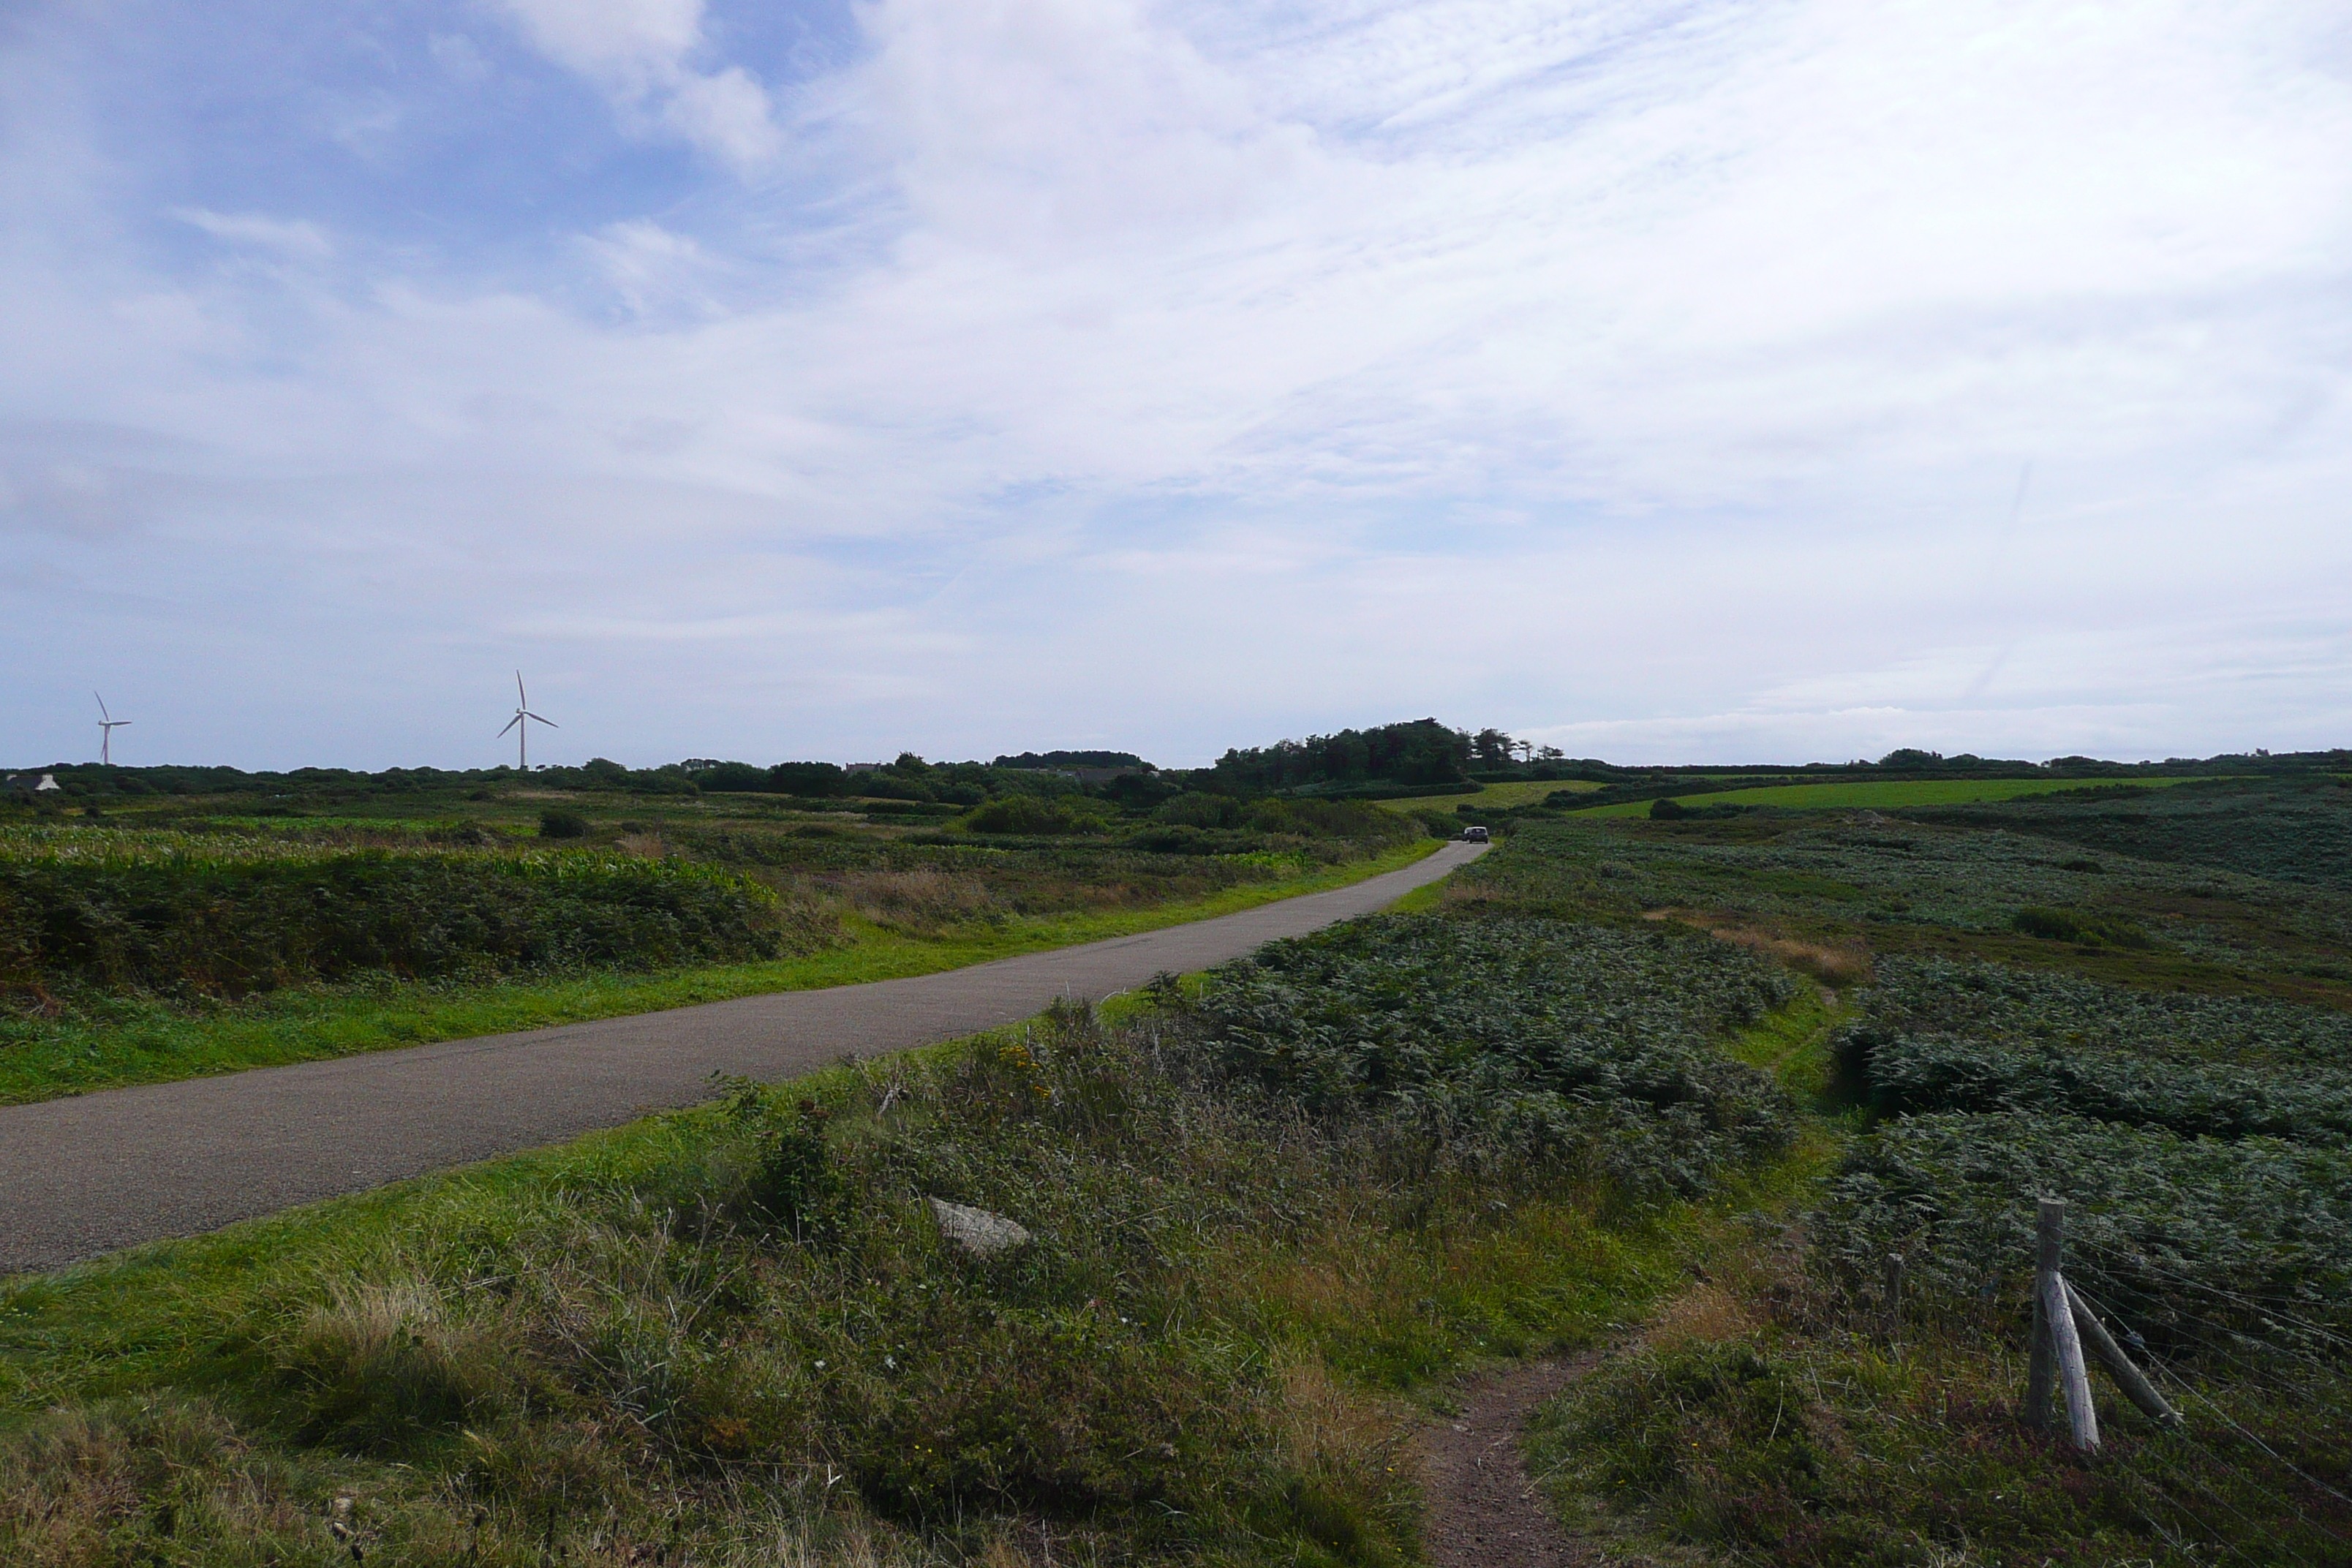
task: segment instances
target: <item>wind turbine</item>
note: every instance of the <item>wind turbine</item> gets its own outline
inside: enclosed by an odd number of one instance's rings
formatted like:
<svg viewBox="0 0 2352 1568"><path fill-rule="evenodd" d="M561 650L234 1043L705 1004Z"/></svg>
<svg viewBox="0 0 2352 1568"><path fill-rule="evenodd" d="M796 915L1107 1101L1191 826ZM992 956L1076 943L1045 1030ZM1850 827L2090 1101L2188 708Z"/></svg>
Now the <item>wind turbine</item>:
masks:
<svg viewBox="0 0 2352 1568"><path fill-rule="evenodd" d="M101 765L110 765L110 737L112 729L128 725L131 721L112 721L101 696L94 691L93 695L100 708L102 717L99 724L102 731L101 749Z"/></svg>
<svg viewBox="0 0 2352 1568"><path fill-rule="evenodd" d="M517 669L518 707L509 723L499 732L501 737L510 730L518 732L518 771L527 771L527 746L528 722L534 721L554 728L559 726L530 710L521 676Z"/></svg>

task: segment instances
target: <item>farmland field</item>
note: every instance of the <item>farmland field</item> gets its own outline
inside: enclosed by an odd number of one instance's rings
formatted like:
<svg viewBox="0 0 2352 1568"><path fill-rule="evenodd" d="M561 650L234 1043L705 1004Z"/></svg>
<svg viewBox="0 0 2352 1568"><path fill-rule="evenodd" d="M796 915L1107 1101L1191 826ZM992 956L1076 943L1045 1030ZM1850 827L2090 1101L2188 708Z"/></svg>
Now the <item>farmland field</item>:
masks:
<svg viewBox="0 0 2352 1568"><path fill-rule="evenodd" d="M2098 787L2160 788L2196 781L2187 778L2152 777L2090 783L2080 779L1993 778L1868 781L1769 785L1675 797L1680 805L1698 806L1727 805L1765 805L1794 810L1895 808L1995 802ZM1588 808L1584 814L1601 818L1648 816L1651 804L1643 801Z"/></svg>
<svg viewBox="0 0 2352 1568"><path fill-rule="evenodd" d="M1413 805L1450 810L1461 805L1489 809L1518 805L1539 800L1558 792L1584 793L1600 789L1599 784L1576 780L1551 781L1509 781L1483 785L1475 793L1415 798Z"/></svg>

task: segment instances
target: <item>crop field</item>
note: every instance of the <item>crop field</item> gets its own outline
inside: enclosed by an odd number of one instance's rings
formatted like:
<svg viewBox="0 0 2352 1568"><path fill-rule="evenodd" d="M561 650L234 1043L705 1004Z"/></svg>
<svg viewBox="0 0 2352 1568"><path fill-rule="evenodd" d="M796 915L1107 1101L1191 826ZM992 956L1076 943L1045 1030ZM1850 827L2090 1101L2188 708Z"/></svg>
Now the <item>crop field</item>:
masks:
<svg viewBox="0 0 2352 1568"><path fill-rule="evenodd" d="M1731 805L1771 806L1792 810L1896 808L1997 802L2085 789L2083 780L2017 778L1961 779L1958 778L1778 784L1675 797L1678 804L1694 806ZM1645 801L1587 808L1587 815L1601 818L1648 816L1652 806ZM2185 778L2153 777L2095 785L2098 788L2161 788L2195 781Z"/></svg>

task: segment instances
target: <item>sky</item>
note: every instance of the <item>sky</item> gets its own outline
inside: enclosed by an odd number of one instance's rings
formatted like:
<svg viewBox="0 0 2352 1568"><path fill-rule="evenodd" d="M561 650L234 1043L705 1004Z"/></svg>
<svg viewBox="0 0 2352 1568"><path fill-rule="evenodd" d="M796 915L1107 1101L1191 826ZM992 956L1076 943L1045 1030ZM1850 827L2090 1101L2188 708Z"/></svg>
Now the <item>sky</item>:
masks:
<svg viewBox="0 0 2352 1568"><path fill-rule="evenodd" d="M92 756L102 691L122 763L490 766L520 668L541 714L533 761L950 757L1072 746L1196 766L1228 747L1427 714L1621 762L1836 762L1907 746L1994 755L2156 757L2352 745L2352 15L2338 1L1708 0L14 0L0 24L0 762Z"/></svg>

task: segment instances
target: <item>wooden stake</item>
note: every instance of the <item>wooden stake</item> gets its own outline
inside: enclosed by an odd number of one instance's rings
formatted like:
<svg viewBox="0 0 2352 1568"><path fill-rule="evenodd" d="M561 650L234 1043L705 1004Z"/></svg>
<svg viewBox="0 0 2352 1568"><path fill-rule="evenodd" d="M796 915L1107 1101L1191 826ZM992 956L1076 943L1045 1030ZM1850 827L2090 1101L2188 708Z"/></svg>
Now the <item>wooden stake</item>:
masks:
<svg viewBox="0 0 2352 1568"><path fill-rule="evenodd" d="M2071 1438L2076 1449L2095 1454L2100 1446L2095 1410L2089 1384L2085 1362L2067 1287L2061 1273L2050 1274L2045 1289L2045 1314L2065 1391Z"/></svg>
<svg viewBox="0 0 2352 1568"><path fill-rule="evenodd" d="M1900 1333L1902 1285L1905 1262L1900 1255L1888 1255L1884 1261L1883 1289L1889 1336Z"/></svg>
<svg viewBox="0 0 2352 1568"><path fill-rule="evenodd" d="M2032 1299L2032 1327L2028 1388L2022 1418L2027 1426L2042 1429L2048 1426L2054 1377L2053 1340L2047 1306L2049 1282L2057 1277L2063 1259L2065 1203L2063 1199L2042 1198L2038 1204L2036 1235L2036 1275Z"/></svg>
<svg viewBox="0 0 2352 1568"><path fill-rule="evenodd" d="M2094 1355L2102 1362L2117 1384L2137 1407L2162 1426L2177 1429L2184 1425L2184 1420L2126 1355L2080 1294L2068 1282L2066 1291L2077 1328Z"/></svg>

